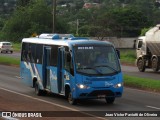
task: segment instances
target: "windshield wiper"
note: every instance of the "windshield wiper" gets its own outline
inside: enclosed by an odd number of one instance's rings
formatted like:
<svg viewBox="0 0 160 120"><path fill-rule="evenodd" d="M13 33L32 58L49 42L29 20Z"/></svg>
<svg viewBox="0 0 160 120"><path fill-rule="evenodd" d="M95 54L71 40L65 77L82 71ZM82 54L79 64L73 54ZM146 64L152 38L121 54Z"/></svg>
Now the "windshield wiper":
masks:
<svg viewBox="0 0 160 120"><path fill-rule="evenodd" d="M93 67L96 67L94 68L99 67L106 67L117 73L118 73L118 71L112 67L108 65L98 65Z"/></svg>
<svg viewBox="0 0 160 120"><path fill-rule="evenodd" d="M78 68L81 69L90 69L95 70L98 74L103 75L103 73L98 70L94 67L86 67L82 68Z"/></svg>

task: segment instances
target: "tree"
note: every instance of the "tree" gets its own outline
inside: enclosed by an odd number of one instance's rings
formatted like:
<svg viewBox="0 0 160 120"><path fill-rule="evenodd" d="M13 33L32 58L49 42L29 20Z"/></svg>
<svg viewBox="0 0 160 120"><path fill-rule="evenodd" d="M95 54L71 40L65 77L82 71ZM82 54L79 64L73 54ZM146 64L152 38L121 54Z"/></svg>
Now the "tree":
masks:
<svg viewBox="0 0 160 120"><path fill-rule="evenodd" d="M95 32L95 36L101 36L102 38L108 36L126 37L135 37L140 35L141 31L141 29L145 27L150 25L150 24L146 16L141 12L137 10L133 9L129 7L125 7L127 8L117 8L109 10L102 14L99 14L99 15L94 21L93 25L98 27L97 30L97 32Z"/></svg>
<svg viewBox="0 0 160 120"><path fill-rule="evenodd" d="M131 5L132 7L133 8L142 12L148 19L148 20L153 21L152 16L154 8L155 1L153 0L134 0Z"/></svg>
<svg viewBox="0 0 160 120"><path fill-rule="evenodd" d="M17 5L22 7L23 6L24 7L29 4L31 0L18 0L17 3Z"/></svg>
<svg viewBox="0 0 160 120"><path fill-rule="evenodd" d="M6 39L13 40L20 40L24 37L28 37L32 35L31 34L35 33L39 34L45 32L50 32L52 27L52 17L51 10L44 1L45 0L38 0L31 3L24 7L18 7L17 9L14 13L12 17L7 21L3 29L3 31L5 34Z"/></svg>

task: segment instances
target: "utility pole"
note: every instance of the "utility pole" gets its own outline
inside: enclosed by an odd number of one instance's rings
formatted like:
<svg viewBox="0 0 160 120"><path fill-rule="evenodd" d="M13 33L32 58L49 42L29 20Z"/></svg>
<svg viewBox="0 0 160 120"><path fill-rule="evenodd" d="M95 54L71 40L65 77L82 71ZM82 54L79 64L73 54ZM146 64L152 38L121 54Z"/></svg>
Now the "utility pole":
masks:
<svg viewBox="0 0 160 120"><path fill-rule="evenodd" d="M77 19L76 24L76 33L78 36L79 32L79 19Z"/></svg>
<svg viewBox="0 0 160 120"><path fill-rule="evenodd" d="M56 17L56 0L53 0L53 28L52 32L55 33L55 29Z"/></svg>

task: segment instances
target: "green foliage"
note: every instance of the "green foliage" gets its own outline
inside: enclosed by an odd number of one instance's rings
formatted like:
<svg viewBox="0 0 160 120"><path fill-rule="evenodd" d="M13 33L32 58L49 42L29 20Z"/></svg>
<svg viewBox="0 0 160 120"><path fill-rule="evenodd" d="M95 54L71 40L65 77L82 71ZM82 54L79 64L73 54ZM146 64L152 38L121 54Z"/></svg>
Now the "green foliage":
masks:
<svg viewBox="0 0 160 120"><path fill-rule="evenodd" d="M136 37L140 35L143 28L147 28L153 26L159 22L160 18L158 17L160 14L158 7L154 5L154 1L146 0L88 0L88 2L96 2L101 4L99 8L94 7L89 9L83 9L84 1L82 0L57 0L56 29L56 33L69 33L76 34L77 30L79 36L89 36L98 37L101 39L108 36L121 37ZM52 21L53 17L52 12L53 10L52 5L52 1L48 0L18 0L17 7L16 9L10 18L5 20L0 19L0 39L3 39L11 41L21 41L21 39L25 37L30 37L34 33L40 34L43 33L52 33ZM77 24L77 18L80 21ZM62 6L62 5L66 4L66 7ZM78 30L76 29L78 25ZM0 4L1 6L1 1Z"/></svg>
<svg viewBox="0 0 160 120"><path fill-rule="evenodd" d="M13 50L19 52L21 51L21 43L12 43L13 47Z"/></svg>
<svg viewBox="0 0 160 120"><path fill-rule="evenodd" d="M98 17L94 20L94 24L95 26L99 26L101 28L100 32L102 32L98 35L109 36L126 37L134 37L139 36L142 28L149 25L147 24L149 23L147 17L141 12L132 8L133 7L127 7L123 8L119 7L121 8L115 8L108 11L104 12L100 14L100 11Z"/></svg>
<svg viewBox="0 0 160 120"><path fill-rule="evenodd" d="M13 15L6 23L3 29L4 35L8 40L20 41L23 37L30 37L33 33L37 33L38 34L44 32L50 32L51 30L52 23L52 19L50 9L47 5L43 0L38 0L38 2L35 1L35 2L30 3L30 5L23 7L18 7L16 11L15 11Z"/></svg>
<svg viewBox="0 0 160 120"><path fill-rule="evenodd" d="M145 33L151 28L143 28L141 31L141 36L145 36Z"/></svg>
<svg viewBox="0 0 160 120"><path fill-rule="evenodd" d="M121 49L120 52L120 60L121 62L126 64L130 64L134 65L136 57L136 53L135 49L129 49L131 50L125 49Z"/></svg>
<svg viewBox="0 0 160 120"><path fill-rule="evenodd" d="M127 86L131 87L136 88L142 89L149 90L156 92L160 92L160 81L158 80L143 78L141 78L132 76L124 75L124 85Z"/></svg>
<svg viewBox="0 0 160 120"><path fill-rule="evenodd" d="M3 56L0 56L0 64L8 65L19 66L20 64L20 59L19 58L15 58Z"/></svg>
<svg viewBox="0 0 160 120"><path fill-rule="evenodd" d="M17 5L20 6L25 6L29 4L31 0L17 0Z"/></svg>

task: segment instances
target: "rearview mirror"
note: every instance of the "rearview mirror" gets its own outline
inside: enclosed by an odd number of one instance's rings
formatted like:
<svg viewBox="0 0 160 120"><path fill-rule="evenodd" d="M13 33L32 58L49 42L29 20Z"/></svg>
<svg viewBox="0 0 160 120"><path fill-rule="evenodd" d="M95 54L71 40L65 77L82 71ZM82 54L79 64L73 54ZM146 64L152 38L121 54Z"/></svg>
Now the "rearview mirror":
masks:
<svg viewBox="0 0 160 120"><path fill-rule="evenodd" d="M120 59L120 52L117 48L116 50L117 54L119 59Z"/></svg>

